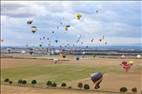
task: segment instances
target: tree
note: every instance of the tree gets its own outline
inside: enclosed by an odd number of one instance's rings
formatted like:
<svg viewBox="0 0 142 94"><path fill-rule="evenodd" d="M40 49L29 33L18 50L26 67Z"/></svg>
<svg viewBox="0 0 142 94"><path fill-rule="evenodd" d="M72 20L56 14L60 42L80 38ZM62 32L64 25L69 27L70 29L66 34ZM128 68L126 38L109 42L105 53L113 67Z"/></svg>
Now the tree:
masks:
<svg viewBox="0 0 142 94"><path fill-rule="evenodd" d="M71 89L73 87L70 86L67 88Z"/></svg>
<svg viewBox="0 0 142 94"><path fill-rule="evenodd" d="M66 87L67 86L66 83L63 82L61 85L62 87Z"/></svg>
<svg viewBox="0 0 142 94"><path fill-rule="evenodd" d="M10 81L9 80L9 84L12 84L14 82Z"/></svg>
<svg viewBox="0 0 142 94"><path fill-rule="evenodd" d="M23 85L27 84L27 82L28 81L24 80L22 82Z"/></svg>
<svg viewBox="0 0 142 94"><path fill-rule="evenodd" d="M135 94L137 93L137 88L132 88L131 91Z"/></svg>
<svg viewBox="0 0 142 94"><path fill-rule="evenodd" d="M86 90L90 89L90 86L87 84L85 84L84 86L84 90L85 88Z"/></svg>
<svg viewBox="0 0 142 94"><path fill-rule="evenodd" d="M18 84L22 84L22 80L18 80Z"/></svg>
<svg viewBox="0 0 142 94"><path fill-rule="evenodd" d="M58 85L54 82L52 85L52 87L56 87Z"/></svg>
<svg viewBox="0 0 142 94"><path fill-rule="evenodd" d="M94 59L96 56L97 55L93 55Z"/></svg>
<svg viewBox="0 0 142 94"><path fill-rule="evenodd" d="M37 84L37 81L36 80L32 80L31 83L33 85Z"/></svg>
<svg viewBox="0 0 142 94"><path fill-rule="evenodd" d="M83 86L83 84L82 83L78 83L78 87L81 89Z"/></svg>
<svg viewBox="0 0 142 94"><path fill-rule="evenodd" d="M66 58L66 56L63 56L63 58Z"/></svg>
<svg viewBox="0 0 142 94"><path fill-rule="evenodd" d="M120 92L124 92L123 93L127 92L127 88L125 87L121 87L120 90Z"/></svg>
<svg viewBox="0 0 142 94"><path fill-rule="evenodd" d="M9 78L7 78L3 81L5 82L9 82L10 81Z"/></svg>
<svg viewBox="0 0 142 94"><path fill-rule="evenodd" d="M35 85L33 84L37 84L37 81L36 80L32 80L31 83L31 84Z"/></svg>
<svg viewBox="0 0 142 94"><path fill-rule="evenodd" d="M48 86L52 86L52 81L47 81L46 85Z"/></svg>

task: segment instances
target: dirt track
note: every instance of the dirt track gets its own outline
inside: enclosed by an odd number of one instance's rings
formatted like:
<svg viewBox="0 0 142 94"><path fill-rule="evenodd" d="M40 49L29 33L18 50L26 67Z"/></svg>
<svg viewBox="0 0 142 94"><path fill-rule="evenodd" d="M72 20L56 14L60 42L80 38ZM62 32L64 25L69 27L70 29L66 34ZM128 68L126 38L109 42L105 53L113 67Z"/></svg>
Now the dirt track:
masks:
<svg viewBox="0 0 142 94"><path fill-rule="evenodd" d="M34 88L24 87L10 86L6 86L2 85L1 90L2 90L1 93L4 94L111 94L109 93L104 93L92 91L85 91L77 90L63 89L44 89Z"/></svg>

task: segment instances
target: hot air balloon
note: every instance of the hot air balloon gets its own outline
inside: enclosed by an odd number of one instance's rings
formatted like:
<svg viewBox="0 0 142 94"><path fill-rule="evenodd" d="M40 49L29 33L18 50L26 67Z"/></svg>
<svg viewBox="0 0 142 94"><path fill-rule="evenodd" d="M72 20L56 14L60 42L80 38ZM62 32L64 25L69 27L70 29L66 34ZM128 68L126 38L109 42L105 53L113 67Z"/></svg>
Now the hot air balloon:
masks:
<svg viewBox="0 0 142 94"><path fill-rule="evenodd" d="M69 29L66 27L64 27L65 31L67 31Z"/></svg>
<svg viewBox="0 0 142 94"><path fill-rule="evenodd" d="M94 38L92 38L91 41L92 43L94 40Z"/></svg>
<svg viewBox="0 0 142 94"><path fill-rule="evenodd" d="M27 21L27 24L32 24L32 22L34 21L31 20Z"/></svg>
<svg viewBox="0 0 142 94"><path fill-rule="evenodd" d="M134 63L134 61L130 61L127 63L133 65Z"/></svg>
<svg viewBox="0 0 142 94"><path fill-rule="evenodd" d="M58 43L58 40L55 40L56 43Z"/></svg>
<svg viewBox="0 0 142 94"><path fill-rule="evenodd" d="M49 38L46 39L49 40Z"/></svg>
<svg viewBox="0 0 142 94"><path fill-rule="evenodd" d="M88 46L85 47L88 48Z"/></svg>
<svg viewBox="0 0 142 94"><path fill-rule="evenodd" d="M45 39L45 37L42 38Z"/></svg>
<svg viewBox="0 0 142 94"><path fill-rule="evenodd" d="M54 31L52 31L52 34L54 34Z"/></svg>
<svg viewBox="0 0 142 94"><path fill-rule="evenodd" d="M94 89L95 88L96 89L100 88L100 83L102 82L103 74L99 72L94 72L96 73L91 74L91 79L92 81L95 85Z"/></svg>
<svg viewBox="0 0 142 94"><path fill-rule="evenodd" d="M42 47L42 44L41 44L38 46Z"/></svg>
<svg viewBox="0 0 142 94"><path fill-rule="evenodd" d="M125 71L128 72L129 69L130 71L130 69L133 64L131 64L126 61L122 61L122 63L120 64ZM132 62L131 61L131 63L132 63Z"/></svg>
<svg viewBox="0 0 142 94"><path fill-rule="evenodd" d="M32 26L32 31L34 34L37 30L36 26Z"/></svg>
<svg viewBox="0 0 142 94"><path fill-rule="evenodd" d="M102 40L103 39L99 39L100 43Z"/></svg>
<svg viewBox="0 0 142 94"><path fill-rule="evenodd" d="M77 14L76 15L76 19L79 20L81 20L79 19L83 16L79 13Z"/></svg>
<svg viewBox="0 0 142 94"><path fill-rule="evenodd" d="M76 42L78 43L80 41L79 38Z"/></svg>
<svg viewBox="0 0 142 94"><path fill-rule="evenodd" d="M57 29L59 29L59 26L57 26Z"/></svg>
<svg viewBox="0 0 142 94"><path fill-rule="evenodd" d="M100 10L96 10L96 13L100 12L98 11Z"/></svg>
<svg viewBox="0 0 142 94"><path fill-rule="evenodd" d="M104 35L103 34L102 39L104 39Z"/></svg>
<svg viewBox="0 0 142 94"><path fill-rule="evenodd" d="M71 25L66 25L64 28L66 32L70 26Z"/></svg>
<svg viewBox="0 0 142 94"><path fill-rule="evenodd" d="M127 61L122 61L121 65L122 64L124 65L127 64Z"/></svg>

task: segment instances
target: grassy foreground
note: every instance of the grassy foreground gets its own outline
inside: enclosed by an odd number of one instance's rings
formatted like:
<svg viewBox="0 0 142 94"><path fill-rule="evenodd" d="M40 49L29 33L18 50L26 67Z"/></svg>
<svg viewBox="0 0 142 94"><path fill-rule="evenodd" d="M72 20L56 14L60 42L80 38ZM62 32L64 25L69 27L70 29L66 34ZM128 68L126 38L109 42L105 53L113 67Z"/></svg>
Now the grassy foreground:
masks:
<svg viewBox="0 0 142 94"><path fill-rule="evenodd" d="M39 81L40 82L45 82L49 80L56 81L54 82L58 82L61 83L59 82L70 81L77 80L89 77L91 73L96 72L94 71L99 71L103 72L108 71L108 68L105 66L98 67L92 66L92 67L80 65L74 64L51 64L47 65L37 65L21 67L12 68L4 69L1 70L1 77L2 79L0 80L5 80L3 79L8 78L14 81L16 81L20 79L32 80L35 79Z"/></svg>

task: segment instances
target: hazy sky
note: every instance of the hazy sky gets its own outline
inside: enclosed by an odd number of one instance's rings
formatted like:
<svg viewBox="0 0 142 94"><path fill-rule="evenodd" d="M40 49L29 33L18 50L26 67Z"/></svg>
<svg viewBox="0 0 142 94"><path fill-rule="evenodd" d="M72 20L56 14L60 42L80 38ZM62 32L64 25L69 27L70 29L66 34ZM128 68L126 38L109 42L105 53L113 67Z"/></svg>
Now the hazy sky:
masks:
<svg viewBox="0 0 142 94"><path fill-rule="evenodd" d="M44 2L39 1L35 2L36 1L2 1L1 6L1 38L5 41L1 44L4 46L25 46L26 44L38 46L41 42L45 43L42 45L47 45L49 41L45 40L40 41L39 39L45 36L46 38L48 37L53 45L62 45L66 43L73 44L75 43L79 35L81 35L81 42L85 43L81 45L83 45L104 45L104 42L107 41L109 46L110 45L140 45L140 44L142 40L142 23L141 25L142 17L142 2L138 1L105 1L107 2L101 1L47 1L42 1ZM37 26L37 31L34 35L31 31L31 26L26 24L26 21L32 19L33 21L33 25ZM82 16L80 20L77 20L75 17L76 13L80 13ZM64 27L65 25L69 25L71 26L68 31L64 31ZM104 35L105 38L104 41L100 43L98 40ZM92 43L89 41L93 38L94 38L94 42ZM57 43L53 42L57 39L59 42ZM54 35L51 31L55 31ZM97 9L98 13L95 13ZM59 26L59 29L57 29L57 26ZM79 44L76 45L80 45L82 44L77 43ZM62 25L59 23L63 23Z"/></svg>

